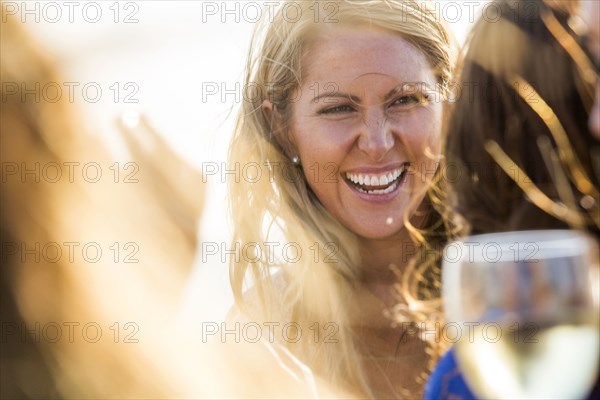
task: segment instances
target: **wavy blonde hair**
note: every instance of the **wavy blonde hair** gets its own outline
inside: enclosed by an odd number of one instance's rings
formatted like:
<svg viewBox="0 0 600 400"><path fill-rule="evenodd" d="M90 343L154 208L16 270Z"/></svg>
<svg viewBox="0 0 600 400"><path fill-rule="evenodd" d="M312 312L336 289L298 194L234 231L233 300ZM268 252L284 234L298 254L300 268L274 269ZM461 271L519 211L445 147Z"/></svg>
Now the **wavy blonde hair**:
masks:
<svg viewBox="0 0 600 400"><path fill-rule="evenodd" d="M431 65L443 95L447 94L455 54L453 41L442 21L432 11L428 2L389 0L352 1L342 0L324 2L312 1L284 1L272 16L255 30L248 58L244 82L246 91L229 151L229 167L251 166L258 171L255 179L245 179L229 182L231 211L233 219L233 242L238 252L230 261L230 276L237 305L249 315L262 321L287 319L305 328L333 323L336 329L336 345L305 339L287 345L309 366L332 382L344 385L372 395L362 372L351 330L351 311L361 272L361 257L358 251L356 235L349 231L326 210L308 186L301 168L290 161L294 145L288 131L294 92L302 85L302 57L323 30L344 24L359 24L382 28L395 33L422 51ZM288 243L301 250L302 256L290 263L280 259L268 243L274 240L274 227L278 227ZM428 231L445 232L445 226L430 218L431 222L422 231L410 226L415 242L425 245ZM419 271L419 280L429 280L428 287L439 287L439 270L430 265L433 275ZM437 194L442 188L442 181L437 175L425 201L430 205L437 203ZM286 283L281 291L276 288L271 272L282 270ZM270 121L261 110L265 99L274 105L275 115ZM253 296L246 296L243 291L248 278L254 283ZM273 130L275 118L284 129ZM249 297L253 299L254 306L249 306ZM414 294L408 298L416 299L420 295ZM333 252L336 257L324 257ZM296 10L292 14L290 3ZM408 283L406 288L415 286Z"/></svg>

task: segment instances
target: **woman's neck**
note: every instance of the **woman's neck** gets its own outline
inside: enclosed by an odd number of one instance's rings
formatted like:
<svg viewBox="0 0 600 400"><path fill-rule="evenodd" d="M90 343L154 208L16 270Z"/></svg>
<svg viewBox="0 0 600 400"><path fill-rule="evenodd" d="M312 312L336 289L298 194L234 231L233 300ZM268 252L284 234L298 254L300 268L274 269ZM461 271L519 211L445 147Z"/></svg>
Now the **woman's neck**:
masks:
<svg viewBox="0 0 600 400"><path fill-rule="evenodd" d="M361 346L361 360L368 380L376 396L384 398L398 398L403 390L408 389L411 396L419 396L421 388L416 379L419 373L424 370L429 359L425 351L425 345L417 336L409 334L405 324L394 325L390 315L385 313L401 302L395 284L399 282L398 274L402 272L411 258L416 252L416 247L407 230L403 229L399 234L384 240L361 239L359 246L362 258L362 276L363 286L357 293L355 315L355 333Z"/></svg>
<svg viewBox="0 0 600 400"><path fill-rule="evenodd" d="M369 290L379 298L386 306L390 307L397 303L398 299L394 292L394 284L398 282L398 275L402 273L408 263L418 252L418 246L410 235L409 230L406 227L390 238L380 239L359 238L359 249L362 260L362 280L365 288ZM420 227L425 221L423 216L415 216L410 220L414 227Z"/></svg>
<svg viewBox="0 0 600 400"><path fill-rule="evenodd" d="M367 281L386 281L394 275L390 273L390 264L401 270L416 253L417 245L409 233L406 227L391 237L381 239L359 238L358 243L361 256L364 276Z"/></svg>

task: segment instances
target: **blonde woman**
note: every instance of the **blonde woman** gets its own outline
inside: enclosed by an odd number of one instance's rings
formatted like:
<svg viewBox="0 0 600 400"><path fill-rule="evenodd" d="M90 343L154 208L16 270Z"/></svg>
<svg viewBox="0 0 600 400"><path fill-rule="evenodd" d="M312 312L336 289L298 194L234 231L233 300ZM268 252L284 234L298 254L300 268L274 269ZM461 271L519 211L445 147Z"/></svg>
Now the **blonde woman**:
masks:
<svg viewBox="0 0 600 400"><path fill-rule="evenodd" d="M243 168L247 173L245 179L229 180L236 255L231 257L231 276L238 312L246 322L262 325L270 340L279 341L318 375L335 384L365 396L381 398L419 396L424 378L435 361L440 337L431 331L419 334L410 321L427 330L441 318L435 299L440 282L435 252L445 240L450 228L434 208L443 182L439 158L444 106L452 69L454 46L442 21L428 9L428 2L383 0L349 1L319 1L284 2L254 35L245 78L246 93L230 149L229 168ZM391 319L384 314L392 309L400 323L392 326ZM399 287L402 297L398 305Z"/></svg>

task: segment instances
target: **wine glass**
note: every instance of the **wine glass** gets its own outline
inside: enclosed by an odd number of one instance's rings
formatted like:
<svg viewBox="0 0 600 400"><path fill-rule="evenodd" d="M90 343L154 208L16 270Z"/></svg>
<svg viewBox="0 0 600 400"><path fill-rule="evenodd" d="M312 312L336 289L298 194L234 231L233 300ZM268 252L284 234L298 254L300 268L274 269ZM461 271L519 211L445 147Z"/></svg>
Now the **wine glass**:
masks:
<svg viewBox="0 0 600 400"><path fill-rule="evenodd" d="M460 333L446 336L455 338L457 361L467 383L479 398L510 399L570 399L585 398L595 382L600 355L598 295L599 289L599 260L596 242L584 233L570 230L548 230L497 233L473 236L448 244L444 250L443 275L443 296L447 322L445 330Z"/></svg>

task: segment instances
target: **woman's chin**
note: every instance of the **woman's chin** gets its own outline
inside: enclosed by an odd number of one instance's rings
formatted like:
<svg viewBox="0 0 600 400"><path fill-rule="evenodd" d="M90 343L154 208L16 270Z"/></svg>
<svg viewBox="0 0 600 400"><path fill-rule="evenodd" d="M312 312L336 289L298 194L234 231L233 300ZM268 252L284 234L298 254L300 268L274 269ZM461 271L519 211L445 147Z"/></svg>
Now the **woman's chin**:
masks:
<svg viewBox="0 0 600 400"><path fill-rule="evenodd" d="M380 225L376 226L361 226L360 229L353 230L360 238L368 240L389 240L399 235L404 229L404 224L399 224L389 223L386 221Z"/></svg>

